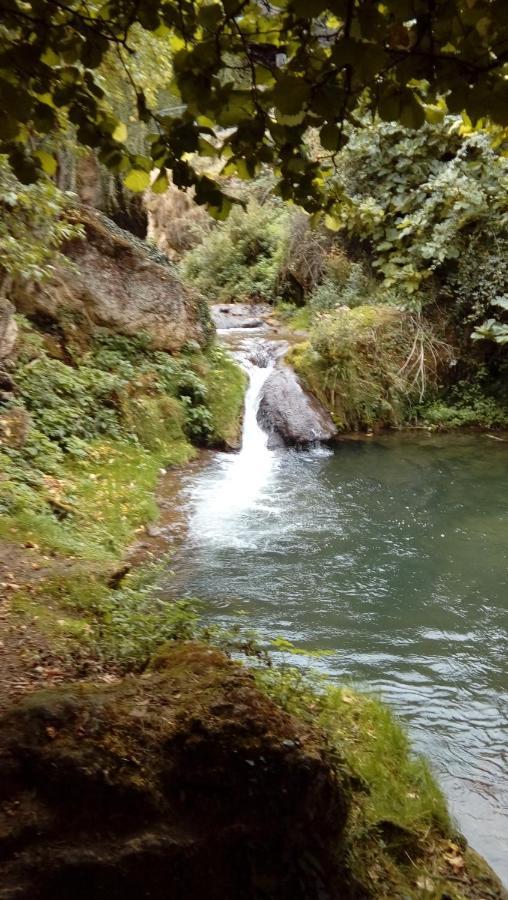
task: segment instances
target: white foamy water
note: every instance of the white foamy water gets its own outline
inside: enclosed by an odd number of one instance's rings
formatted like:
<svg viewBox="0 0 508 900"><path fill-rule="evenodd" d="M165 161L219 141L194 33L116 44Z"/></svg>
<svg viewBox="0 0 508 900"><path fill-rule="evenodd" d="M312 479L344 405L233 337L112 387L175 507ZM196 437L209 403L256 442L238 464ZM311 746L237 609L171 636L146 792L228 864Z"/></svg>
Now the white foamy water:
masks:
<svg viewBox="0 0 508 900"><path fill-rule="evenodd" d="M243 546L240 523L242 515L254 509L262 511L263 497L269 489L270 481L276 462L276 453L267 447L268 437L256 421L261 391L274 366L275 358L262 360L267 365L259 366L243 352L236 356L250 378L245 400L241 450L236 454L218 454L210 478L198 483L192 493L193 510L190 523L192 533L197 536L200 544Z"/></svg>

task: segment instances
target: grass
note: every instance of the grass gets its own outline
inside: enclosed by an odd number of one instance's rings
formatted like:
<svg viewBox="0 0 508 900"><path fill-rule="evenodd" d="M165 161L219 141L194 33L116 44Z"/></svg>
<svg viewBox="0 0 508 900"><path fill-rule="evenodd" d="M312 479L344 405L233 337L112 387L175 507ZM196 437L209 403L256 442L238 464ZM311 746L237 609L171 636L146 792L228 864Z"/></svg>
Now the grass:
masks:
<svg viewBox="0 0 508 900"><path fill-rule="evenodd" d="M70 572L58 572L36 584L21 588L12 594L11 605L13 613L37 629L44 637L51 640L52 649L63 657L97 662L120 671L136 671L144 667L155 652L167 641L191 639L205 636L205 627L198 622L198 614L188 601L163 600L157 596L155 585L164 567L164 562L145 566L128 573L116 589L108 584L108 571L101 567L78 565Z"/></svg>
<svg viewBox="0 0 508 900"><path fill-rule="evenodd" d="M23 542L32 541L42 548L87 560L113 561L120 558L125 549L134 538L137 530L157 517L157 507L154 495L161 467L187 462L195 453L195 449L186 441L169 444L154 452L128 442L104 440L90 443L86 460L70 460L63 464L55 475L43 477L43 492L33 490L31 495L24 494L24 502L11 505L9 513L0 517L0 537ZM3 491L7 491L7 482L3 483Z"/></svg>
<svg viewBox="0 0 508 900"><path fill-rule="evenodd" d="M288 327L297 332L308 332L312 325L312 319L313 313L309 306L302 306L298 307L290 303L280 301L275 308L275 311L283 323Z"/></svg>
<svg viewBox="0 0 508 900"><path fill-rule="evenodd" d="M235 447L239 444L241 429L241 422L247 378L244 372L228 354L219 348L215 348L211 361L205 363L201 370L208 390L207 404L211 417L211 431L209 442L214 446L224 446Z"/></svg>
<svg viewBox="0 0 508 900"><path fill-rule="evenodd" d="M406 730L389 709L378 699L346 687L334 687L322 676L286 666L256 669L257 684L277 703L312 727L320 727L324 733L336 766L349 780L351 801L344 846L350 897L360 900L412 900L424 896L432 900L468 900L482 896L501 896L489 891L493 886L492 874L486 865L473 851L469 851L463 838L457 833L448 811L446 801L426 760L413 752Z"/></svg>
<svg viewBox="0 0 508 900"><path fill-rule="evenodd" d="M139 528L157 517L155 494L160 469L182 464L196 455L196 446L234 446L238 445L246 377L231 357L219 347L193 348L176 356L151 350L143 336L133 339L98 330L82 353L67 364L49 355L44 346L44 336L32 323L22 319L20 356L15 374L16 394L0 412L0 538L35 543L43 549L86 560L112 561L120 558Z"/></svg>

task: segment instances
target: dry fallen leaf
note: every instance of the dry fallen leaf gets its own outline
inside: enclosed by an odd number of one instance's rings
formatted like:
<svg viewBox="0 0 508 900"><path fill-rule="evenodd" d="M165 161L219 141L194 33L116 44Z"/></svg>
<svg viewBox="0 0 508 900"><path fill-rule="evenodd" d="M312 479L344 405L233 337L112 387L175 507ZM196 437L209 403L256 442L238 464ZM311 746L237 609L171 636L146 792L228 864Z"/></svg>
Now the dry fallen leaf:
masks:
<svg viewBox="0 0 508 900"><path fill-rule="evenodd" d="M433 893L435 888L434 882L430 877L426 876L422 876L417 879L417 886L419 889L428 893Z"/></svg>
<svg viewBox="0 0 508 900"><path fill-rule="evenodd" d="M454 871L454 872L458 874L464 870L465 864L463 857L459 855L453 855L445 854L444 858L446 861Z"/></svg>

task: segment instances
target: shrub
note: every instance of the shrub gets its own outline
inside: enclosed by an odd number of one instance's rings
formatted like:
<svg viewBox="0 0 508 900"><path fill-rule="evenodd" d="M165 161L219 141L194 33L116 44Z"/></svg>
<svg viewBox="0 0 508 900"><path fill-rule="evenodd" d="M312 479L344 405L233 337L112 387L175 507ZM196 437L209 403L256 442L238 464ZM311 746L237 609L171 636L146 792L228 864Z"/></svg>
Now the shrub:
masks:
<svg viewBox="0 0 508 900"><path fill-rule="evenodd" d="M441 397L422 405L415 412L418 421L437 429L447 429L461 427L508 428L508 406L499 399L489 394L489 386L481 377L477 384L463 381L453 386Z"/></svg>
<svg viewBox="0 0 508 900"><path fill-rule="evenodd" d="M20 182L13 173L6 157L0 154L0 277L40 281L53 270L56 260L65 260L58 252L62 242L82 233L80 226L71 225L62 214L70 205L71 197L56 188L52 181L48 179L27 185Z"/></svg>
<svg viewBox="0 0 508 900"><path fill-rule="evenodd" d="M331 411L338 426L344 430L400 425L408 415L408 408L424 394L428 384L436 383L439 365L450 355L450 350L421 319L389 306L359 306L351 310L341 309L318 317L311 333L310 343L295 349L289 354L289 359L312 391L320 398Z"/></svg>
<svg viewBox="0 0 508 900"><path fill-rule="evenodd" d="M186 256L181 264L182 275L207 297L218 302L256 300L271 302L276 294L283 252L283 235L288 213L273 205L262 205L251 199L246 209L234 208L226 222L220 223L204 238L203 242Z"/></svg>

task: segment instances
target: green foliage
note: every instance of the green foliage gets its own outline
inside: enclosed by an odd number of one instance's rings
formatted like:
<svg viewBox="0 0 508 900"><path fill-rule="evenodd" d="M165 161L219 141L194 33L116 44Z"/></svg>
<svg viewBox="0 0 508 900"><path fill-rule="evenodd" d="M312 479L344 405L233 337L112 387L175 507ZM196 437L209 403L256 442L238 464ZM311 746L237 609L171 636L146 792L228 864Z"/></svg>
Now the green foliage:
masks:
<svg viewBox="0 0 508 900"><path fill-rule="evenodd" d="M445 429L460 427L481 427L490 429L503 428L508 428L508 404L503 399L492 395L492 386L481 372L474 381L464 381L452 386L437 399L431 400L421 406L416 412L418 420L428 426L438 429Z"/></svg>
<svg viewBox="0 0 508 900"><path fill-rule="evenodd" d="M365 267L361 262L350 260L343 251L338 248L325 260L325 274L323 279L310 294L308 301L310 308L315 312L329 312L340 306L345 306L350 308L375 302L380 291L378 283L366 272Z"/></svg>
<svg viewBox="0 0 508 900"><path fill-rule="evenodd" d="M433 779L426 761L422 757L413 755L406 731L386 706L374 697L361 694L349 688L333 688L326 679L310 671L285 665L262 668L257 673L258 683L281 705L292 714L310 722L317 723L325 730L342 766L346 766L359 786L365 786L364 796L357 798L362 808L362 827L368 829L387 821L423 834L427 829L437 827L447 833L450 828L450 820L443 795Z"/></svg>
<svg viewBox="0 0 508 900"><path fill-rule="evenodd" d="M340 158L340 174L334 182L338 195L337 215L347 234L356 241L368 242L374 269L382 276L384 287L397 289L401 302L418 306L435 296L436 286L445 293L449 277L448 292L461 303L466 297L470 312L479 304L488 305L496 295L496 287L504 289L505 275L500 276L500 262L508 233L508 160L493 148L489 135L485 133L461 134L461 119L446 117L440 125L426 126L416 133L395 125L377 123L353 131L349 145ZM488 260L480 262L486 252Z"/></svg>
<svg viewBox="0 0 508 900"><path fill-rule="evenodd" d="M197 639L204 631L203 625L199 623L199 616L194 605L188 601L169 600L158 597L153 583L162 573L162 566L142 569L127 577L119 590L109 592L95 608L94 642L99 653L106 661L113 661L116 667L131 671L142 668L160 647L168 641Z"/></svg>
<svg viewBox="0 0 508 900"><path fill-rule="evenodd" d="M287 358L310 389L330 410L339 428L347 430L399 425L403 423L410 407L425 390L428 382L436 381L436 363L447 354L448 348L438 340L428 325L421 320L390 306L359 306L353 309L339 309L332 313L318 316L311 332L310 343L296 346Z"/></svg>
<svg viewBox="0 0 508 900"><path fill-rule="evenodd" d="M506 126L505 47L507 36L502 0L479 0L465 5L459 0L437 5L430 16L427 4L395 0L386 5L367 1L306 4L293 0L278 7L261 7L256 1L183 5L173 0L92 7L79 1L56 8L46 0L15 0L5 6L0 41L0 101L4 113L0 134L0 151L8 154L19 178L28 183L42 169L51 174L57 163L50 149L40 150L35 135L44 141L64 117L75 126L79 143L97 148L102 161L135 189L145 189L153 165L159 167L159 181L165 187L165 168L172 169L174 183L183 187L194 186L198 203L205 203L217 218L225 217L232 205L213 179L193 168L188 155L197 151L227 157L227 172L251 178L262 162L279 170L278 192L285 199L292 197L310 211L327 204L322 190L334 156L345 142L344 123L354 115L360 101L383 118L413 129L440 115L440 107L431 104L439 94L446 97L450 112L466 110L473 122L486 115ZM180 99L178 105L161 110L136 56L142 34L159 37L171 49L174 78L170 91ZM120 121L103 86L101 70L112 51L117 55L135 99L128 120ZM144 153L131 151L126 141L127 124L131 117L153 127ZM323 154L319 163L308 155L304 139L311 125L318 133ZM216 140L213 126L223 130Z"/></svg>
<svg viewBox="0 0 508 900"><path fill-rule="evenodd" d="M69 196L58 190L48 178L28 186L21 183L13 173L5 155L0 156L0 277L39 281L51 273L56 263L64 259L57 251L63 242L81 233L81 227L67 222L63 214L70 202Z"/></svg>
<svg viewBox="0 0 508 900"><path fill-rule="evenodd" d="M252 199L246 209L234 209L226 223L220 223L204 237L204 241L186 256L181 265L182 275L207 297L219 302L254 300L272 301L277 291L279 277L282 265L284 231L287 221L287 213L271 204L263 205Z"/></svg>
<svg viewBox="0 0 508 900"><path fill-rule="evenodd" d="M187 461L195 452L190 441L221 446L232 439L240 420L245 382L243 374L232 360L218 348L173 356L149 349L146 337L131 339L98 330L86 353L72 366L48 356L42 341L26 320L20 319L22 338L14 398L4 410L7 414L14 409L28 417L29 428L23 440L12 446L7 439L0 443L2 474L0 481L0 535L28 540L85 558L116 558L132 538L136 528L157 516L153 495L160 468Z"/></svg>

